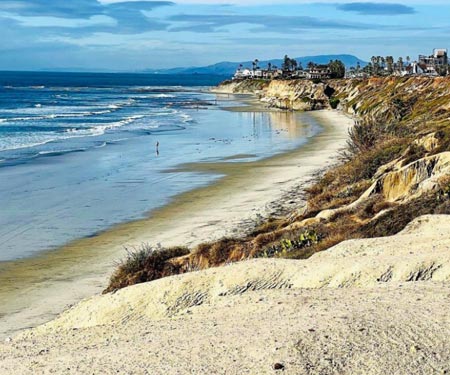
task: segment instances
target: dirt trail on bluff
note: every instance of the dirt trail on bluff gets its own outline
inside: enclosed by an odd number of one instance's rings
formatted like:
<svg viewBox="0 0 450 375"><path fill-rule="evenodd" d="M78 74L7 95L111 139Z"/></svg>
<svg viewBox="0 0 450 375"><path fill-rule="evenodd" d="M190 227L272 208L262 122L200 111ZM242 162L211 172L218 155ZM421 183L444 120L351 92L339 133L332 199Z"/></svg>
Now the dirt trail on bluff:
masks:
<svg viewBox="0 0 450 375"><path fill-rule="evenodd" d="M112 294L94 297L79 304L48 324L26 332L0 345L0 373L11 374L84 373L105 374L119 373L140 374L269 374L278 372L273 366L283 367L285 374L442 374L450 372L450 215L419 217L403 231L394 237L346 241L326 252L320 253L305 261L259 259L160 280L127 288Z"/></svg>

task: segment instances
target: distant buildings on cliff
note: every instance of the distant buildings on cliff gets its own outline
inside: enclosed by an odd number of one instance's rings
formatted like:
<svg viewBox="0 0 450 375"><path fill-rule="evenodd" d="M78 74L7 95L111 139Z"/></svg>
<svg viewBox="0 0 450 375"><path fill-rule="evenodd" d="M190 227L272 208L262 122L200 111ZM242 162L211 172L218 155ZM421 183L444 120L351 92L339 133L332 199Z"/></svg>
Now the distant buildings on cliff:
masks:
<svg viewBox="0 0 450 375"><path fill-rule="evenodd" d="M448 55L448 49L434 49L433 55L419 55L417 60L413 61L407 56L405 60L401 57L396 60L391 56L384 57L380 56L373 56L368 64L362 68L360 65L346 69L340 61L332 61L326 65L320 65L310 62L306 69L286 55L281 69L269 63L266 69L259 68L259 61L255 60L252 64L252 68L244 68L241 64L238 68L233 78L234 80L255 79L302 79L321 80L333 78L367 78L377 76L427 76L431 77L446 76L450 74Z"/></svg>
<svg viewBox="0 0 450 375"><path fill-rule="evenodd" d="M266 69L259 68L253 69L239 67L236 72L233 78L237 80L248 79L319 79L331 79L331 73L328 65L320 65L312 64L315 65L306 69L284 70L277 67L270 67Z"/></svg>
<svg viewBox="0 0 450 375"><path fill-rule="evenodd" d="M437 76L440 75L449 75L449 68L448 53L447 49L436 49L433 51L433 55L429 56L420 55L418 61L413 63L412 74L428 74Z"/></svg>

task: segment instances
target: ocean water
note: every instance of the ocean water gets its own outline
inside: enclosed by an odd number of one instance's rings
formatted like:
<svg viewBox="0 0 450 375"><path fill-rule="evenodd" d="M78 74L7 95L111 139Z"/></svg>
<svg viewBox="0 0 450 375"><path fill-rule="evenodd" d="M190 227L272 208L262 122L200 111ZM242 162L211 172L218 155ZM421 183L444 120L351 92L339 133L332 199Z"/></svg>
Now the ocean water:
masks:
<svg viewBox="0 0 450 375"><path fill-rule="evenodd" d="M9 164L27 161L31 158L68 152L83 151L93 147L104 147L106 142L113 142L124 137L131 137L145 133L169 132L184 129L191 118L187 113L186 109L209 105L206 96L193 92L193 86L214 85L224 77L212 76L200 76L200 81L194 76L174 76L114 74L20 73L0 73L0 167Z"/></svg>
<svg viewBox="0 0 450 375"><path fill-rule="evenodd" d="M247 158L237 158L236 163L263 158L298 147L320 131L320 125L311 117L287 113L229 112L223 107L240 105L240 98L209 94L207 89L225 78L217 76L171 76L128 74L0 73L0 261L16 260L34 255L38 252L55 248L77 238L93 235L116 224L144 217L151 210L165 204L176 194L210 183L221 176L196 173L166 172L183 163L218 161L224 158L233 160L233 155L246 154Z"/></svg>

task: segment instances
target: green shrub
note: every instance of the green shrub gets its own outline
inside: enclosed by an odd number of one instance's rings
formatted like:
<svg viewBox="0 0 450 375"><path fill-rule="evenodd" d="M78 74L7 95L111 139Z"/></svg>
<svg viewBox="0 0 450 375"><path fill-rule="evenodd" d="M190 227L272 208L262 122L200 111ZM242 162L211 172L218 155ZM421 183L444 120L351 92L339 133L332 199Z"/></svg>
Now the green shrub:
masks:
<svg viewBox="0 0 450 375"><path fill-rule="evenodd" d="M340 103L340 100L337 98L330 98L329 103L332 109L336 109Z"/></svg>
<svg viewBox="0 0 450 375"><path fill-rule="evenodd" d="M313 230L306 229L299 233L292 233L288 234L288 237L282 238L279 242L266 247L255 256L258 257L268 258L272 257L282 257L287 255L287 254L300 249L308 248L316 244L320 241L321 237L317 232Z"/></svg>

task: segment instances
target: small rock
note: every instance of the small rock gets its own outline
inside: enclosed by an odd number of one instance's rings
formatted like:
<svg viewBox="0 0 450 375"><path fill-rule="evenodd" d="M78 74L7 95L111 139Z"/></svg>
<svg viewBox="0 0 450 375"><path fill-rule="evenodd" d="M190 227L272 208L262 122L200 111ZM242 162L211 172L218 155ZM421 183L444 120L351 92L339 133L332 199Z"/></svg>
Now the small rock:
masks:
<svg viewBox="0 0 450 375"><path fill-rule="evenodd" d="M285 366L283 364L279 363L275 363L273 366L273 369L276 370L284 370Z"/></svg>
<svg viewBox="0 0 450 375"><path fill-rule="evenodd" d="M416 345L412 345L410 348L410 353L413 354L420 350L420 349L421 348Z"/></svg>
<svg viewBox="0 0 450 375"><path fill-rule="evenodd" d="M12 342L12 338L11 337L7 337L5 340L5 343L11 343Z"/></svg>

